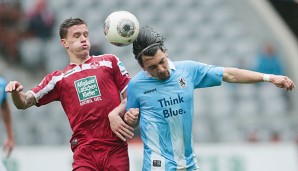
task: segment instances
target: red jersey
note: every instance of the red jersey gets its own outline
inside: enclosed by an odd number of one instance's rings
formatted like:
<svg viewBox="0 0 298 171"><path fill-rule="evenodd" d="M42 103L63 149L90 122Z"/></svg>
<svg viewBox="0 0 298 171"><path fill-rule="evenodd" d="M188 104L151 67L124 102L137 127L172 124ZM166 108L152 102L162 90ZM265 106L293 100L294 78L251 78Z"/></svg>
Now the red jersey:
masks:
<svg viewBox="0 0 298 171"><path fill-rule="evenodd" d="M73 134L71 139L72 149L73 151L78 145L87 144L112 145L127 145L127 143L119 139L111 130L108 116L109 112L119 105L121 101L120 93L124 92L130 79L130 77L122 62L115 56L110 54L104 54L106 55L93 56L81 65L71 64L61 71L59 70L47 75L39 85L32 89L32 91L37 101L37 106L45 105L53 101L60 101L64 110L67 115Z"/></svg>

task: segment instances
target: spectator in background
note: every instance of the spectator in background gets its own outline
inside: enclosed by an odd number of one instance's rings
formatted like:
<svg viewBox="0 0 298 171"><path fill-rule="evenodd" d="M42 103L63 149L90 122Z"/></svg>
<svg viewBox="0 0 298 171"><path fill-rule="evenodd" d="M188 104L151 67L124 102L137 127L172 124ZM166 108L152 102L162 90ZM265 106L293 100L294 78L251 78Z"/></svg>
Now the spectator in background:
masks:
<svg viewBox="0 0 298 171"><path fill-rule="evenodd" d="M3 148L6 153L6 156L9 157L14 147L15 143L13 132L12 124L11 113L10 108L8 102L6 98L5 85L6 87L6 81L4 78L0 77L0 112L2 116L6 132L7 137L5 141L4 140ZM4 165L3 164L0 159L0 171L5 171Z"/></svg>
<svg viewBox="0 0 298 171"><path fill-rule="evenodd" d="M17 61L19 57L19 52L18 45L23 36L23 13L19 1L5 1L7 2L0 1L0 38L1 36L0 43L0 50L3 55L6 56L8 61L13 63Z"/></svg>
<svg viewBox="0 0 298 171"><path fill-rule="evenodd" d="M32 73L36 73L37 70L42 72L46 69L47 55L47 48L49 40L53 37L53 30L56 24L56 17L53 12L48 5L47 0L35 0L31 8L26 13L26 23L27 39L20 43L20 50L22 54L21 58L23 67L32 72Z"/></svg>
<svg viewBox="0 0 298 171"><path fill-rule="evenodd" d="M284 73L283 67L279 54L278 54L276 49L273 44L269 43L266 43L262 48L262 50L258 53L257 58L258 61L257 62L256 71L268 74L283 75Z"/></svg>
<svg viewBox="0 0 298 171"><path fill-rule="evenodd" d="M53 12L49 9L47 4L47 0L36 0L36 2L33 7L28 13L27 15L28 23L28 30L34 37L38 37L42 39L46 39L46 40L52 37L52 35L53 29L55 25L55 16Z"/></svg>
<svg viewBox="0 0 298 171"><path fill-rule="evenodd" d="M262 46L261 50L257 55L257 62L256 66L255 71L268 74L280 75L284 75L286 74L284 68L281 58L276 48L273 43L269 42L267 42ZM288 111L289 110L291 110L293 106L290 95L287 92L283 91L282 94L284 98L287 102L286 102Z"/></svg>
<svg viewBox="0 0 298 171"><path fill-rule="evenodd" d="M270 141L273 143L277 143L281 141L282 139L279 131L277 130L272 130L270 138Z"/></svg>

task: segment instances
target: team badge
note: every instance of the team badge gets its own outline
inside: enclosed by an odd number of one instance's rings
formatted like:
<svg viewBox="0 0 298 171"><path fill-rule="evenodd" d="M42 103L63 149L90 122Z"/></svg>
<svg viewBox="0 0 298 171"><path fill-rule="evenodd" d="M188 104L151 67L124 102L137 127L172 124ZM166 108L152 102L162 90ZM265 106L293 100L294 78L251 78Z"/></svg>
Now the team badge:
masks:
<svg viewBox="0 0 298 171"><path fill-rule="evenodd" d="M186 82L184 78L180 78L179 77L178 82L181 88L186 88L187 86Z"/></svg>
<svg viewBox="0 0 298 171"><path fill-rule="evenodd" d="M92 62L90 65L91 68L94 69L98 68L100 66L99 62Z"/></svg>

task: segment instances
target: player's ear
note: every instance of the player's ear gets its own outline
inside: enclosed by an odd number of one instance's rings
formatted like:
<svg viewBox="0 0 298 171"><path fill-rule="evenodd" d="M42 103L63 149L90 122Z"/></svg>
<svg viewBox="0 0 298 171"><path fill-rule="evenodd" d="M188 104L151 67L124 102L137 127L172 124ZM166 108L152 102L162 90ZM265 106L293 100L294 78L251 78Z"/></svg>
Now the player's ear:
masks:
<svg viewBox="0 0 298 171"><path fill-rule="evenodd" d="M61 44L64 48L68 49L69 47L67 44L66 39L61 39Z"/></svg>

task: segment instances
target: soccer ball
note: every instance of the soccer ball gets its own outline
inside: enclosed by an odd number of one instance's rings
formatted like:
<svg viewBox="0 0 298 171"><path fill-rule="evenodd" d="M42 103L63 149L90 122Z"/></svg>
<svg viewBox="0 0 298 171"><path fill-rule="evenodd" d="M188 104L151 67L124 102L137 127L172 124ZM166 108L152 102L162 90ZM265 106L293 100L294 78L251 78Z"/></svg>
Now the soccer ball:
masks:
<svg viewBox="0 0 298 171"><path fill-rule="evenodd" d="M106 39L112 44L118 46L125 46L130 44L137 38L139 31L139 23L136 17L131 13L127 11L117 11L112 13L105 19L105 21L103 26L104 28L104 34Z"/></svg>

